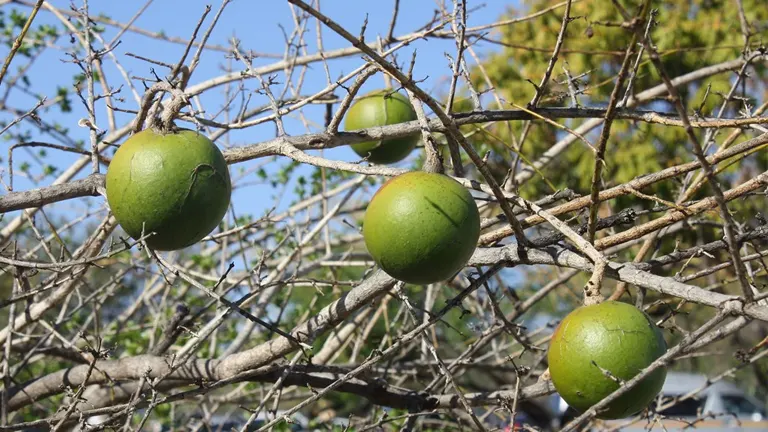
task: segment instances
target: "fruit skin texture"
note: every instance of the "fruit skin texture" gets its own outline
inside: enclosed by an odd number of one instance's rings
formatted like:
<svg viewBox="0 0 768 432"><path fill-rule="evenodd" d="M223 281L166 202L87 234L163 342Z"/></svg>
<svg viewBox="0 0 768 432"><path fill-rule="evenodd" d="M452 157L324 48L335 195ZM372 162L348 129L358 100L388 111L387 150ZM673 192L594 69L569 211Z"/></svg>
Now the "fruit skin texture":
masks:
<svg viewBox="0 0 768 432"><path fill-rule="evenodd" d="M471 194L455 180L446 175L417 171L403 174L390 179L375 194L365 213L363 231L365 243L375 262L389 275L404 282L415 284L427 284L447 280L464 267L474 251L479 237L480 221L478 210Z"/></svg>
<svg viewBox="0 0 768 432"><path fill-rule="evenodd" d="M626 382L666 352L666 343L660 330L646 314L629 304L613 301L606 301L596 305L581 307L570 313L558 326L551 340L548 355L549 369L554 386L563 399L572 407L583 412L618 388L618 384L603 373L592 361L615 376ZM663 386L666 376L666 368L662 367L657 369L632 389L608 405L607 409L596 416L604 419L618 419L630 416L645 408L656 396Z"/></svg>
<svg viewBox="0 0 768 432"><path fill-rule="evenodd" d="M347 131L394 124L416 120L417 116L408 98L400 93L383 90L371 92L363 96L351 106L345 117L345 127ZM354 151L362 157L368 156L368 161L378 164L389 164L397 162L407 157L416 146L420 138L418 134L386 140L370 141L350 145Z"/></svg>
<svg viewBox="0 0 768 432"><path fill-rule="evenodd" d="M183 129L167 134L148 128L133 135L120 146L109 166L106 177L107 199L113 214L124 230L133 238L141 238L143 223L145 235L151 232L157 233L145 239L147 245L154 250L176 250L192 245L207 235L220 223L228 208L231 194L231 183L227 165L221 152L207 137L195 131Z"/></svg>

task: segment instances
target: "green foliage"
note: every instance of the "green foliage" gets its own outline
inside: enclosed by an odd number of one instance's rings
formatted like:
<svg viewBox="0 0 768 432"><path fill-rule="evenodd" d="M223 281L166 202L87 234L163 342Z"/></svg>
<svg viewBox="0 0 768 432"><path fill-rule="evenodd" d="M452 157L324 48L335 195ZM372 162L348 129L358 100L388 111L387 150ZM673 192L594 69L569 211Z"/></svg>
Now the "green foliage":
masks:
<svg viewBox="0 0 768 432"><path fill-rule="evenodd" d="M31 57L37 53L42 48L59 37L59 33L56 27L45 24L36 26L32 26L27 33L18 50L17 53L25 57ZM0 11L0 39L2 43L10 48L14 43L18 35L28 19L28 15L21 13L15 9L12 9L9 15L5 10ZM29 82L25 81L25 85L29 86Z"/></svg>
<svg viewBox="0 0 768 432"><path fill-rule="evenodd" d="M72 102L70 96L69 90L64 87L58 86L56 94L58 101L58 105L62 112L66 113L71 112L72 108Z"/></svg>
<svg viewBox="0 0 768 432"><path fill-rule="evenodd" d="M573 4L566 39L540 106L568 106L570 99L563 67L567 68L582 92L578 101L584 106L606 106L626 49L631 39L631 31L610 24L625 21L611 2L579 2ZM677 0L661 3L651 35L667 72L673 78L709 65L739 58L743 43L736 7L726 7L722 1L700 0ZM526 105L536 93L532 82L538 83L544 74L561 26L563 7L534 19L501 28L498 40L503 48L489 56L483 66L495 88L506 102L503 109ZM625 182L637 176L692 159L689 146L682 128L617 121L612 126L603 178L611 185ZM582 144L577 142L561 157L544 169L545 178L558 188L569 187L581 193L589 192L595 156ZM722 74L706 79L706 87L698 84L679 88L690 112L698 109L704 115L716 114L733 81L733 75ZM492 150L501 175L515 155L508 147L522 134L524 122L510 122L491 126L490 131L502 139L505 146L480 134L473 141L481 152ZM522 153L533 161L567 133L541 121L532 122ZM641 62L633 88L638 92L657 85L662 81L646 55ZM768 11L761 0L744 0L748 22L764 22L768 17ZM538 196L550 192L545 182L536 177L521 189L525 196ZM559 3L555 0L535 0L526 3L526 11L511 9L511 16L522 16L528 11L538 11ZM640 108L674 112L671 103L661 100L644 105ZM471 74L479 91L487 90L483 74L477 69ZM768 39L768 30L763 28L751 38L755 49L759 41ZM624 1L623 6L632 14L641 6L640 0ZM572 129L582 124L583 119L560 122ZM743 106L739 102L727 104L730 114ZM673 191L668 189L656 192L671 199ZM751 104L755 102L748 87L745 95ZM587 137L595 142L599 128ZM465 100L461 108L469 109Z"/></svg>

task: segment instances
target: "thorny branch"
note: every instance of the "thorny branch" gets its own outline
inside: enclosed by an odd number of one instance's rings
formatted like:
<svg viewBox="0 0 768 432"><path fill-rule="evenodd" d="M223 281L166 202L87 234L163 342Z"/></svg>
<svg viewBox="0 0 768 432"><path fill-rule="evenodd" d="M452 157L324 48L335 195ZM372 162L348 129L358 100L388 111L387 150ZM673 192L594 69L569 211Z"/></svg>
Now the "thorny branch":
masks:
<svg viewBox="0 0 768 432"><path fill-rule="evenodd" d="M757 388L768 392L768 378L756 361L766 355L768 222L764 204L768 189L765 48L759 45L761 28L746 0L733 1L732 24L741 31L734 46L668 48L654 45L665 19L646 2L631 12L615 0L606 6L612 19L593 20L589 1L539 2L525 14L469 26L480 4L468 1L438 2L435 14L413 29L412 4L393 0L391 14L342 21L328 3L285 0L289 18L280 24L284 51L259 53L224 27L235 3L224 0L213 17L208 6L184 39L137 25L152 6L149 0L128 20L94 14L94 1L63 10L49 2L13 0L30 14L18 19L0 75L7 94L0 103L3 139L11 143L0 183L8 191L0 197L0 342L3 346L0 430L26 430L34 427L137 430L162 421L199 429L230 417L243 430L258 423L262 430L297 419L300 411L320 420L349 414L352 429L414 430L432 425L488 430L503 426L556 390L547 377L546 348L562 309L601 301L607 288L619 299L630 285L638 289L632 300L658 322L671 346L665 355L563 428L574 431L657 367L694 364L698 355L723 358L707 383L752 370ZM465 269L448 282L422 287L404 285L375 267L358 226L378 181L419 168L415 156L393 167L345 157L345 145L403 137L422 133L425 170L443 172L442 157L450 155L455 179L473 193L482 215L480 242ZM170 254L144 250L142 239L127 238L108 209L102 166L109 166L111 153L126 136L149 126L171 131L175 122L192 124L220 145L231 171L235 194L227 216L199 245ZM340 130L351 104L380 77L412 100L418 120L358 130ZM60 127L52 111L68 100L22 84L44 54L60 50L81 75L74 89L81 128ZM502 46L540 56L539 83L526 92L524 108L482 53ZM688 141L661 165L624 177L614 169L635 163L619 142L632 134L663 137L678 131ZM498 39L491 34L551 21L546 47ZM136 45L125 56L117 49L130 34L178 48L179 57L154 59ZM425 50L442 50L448 58L444 88L430 88L436 77L422 78ZM601 37L601 30L622 32L622 44L601 51L581 50L579 38ZM696 68L681 70L666 58L711 50L733 54L717 64L703 54ZM692 392L660 403L629 421L665 422L664 409L695 396ZM70 34L71 47L37 30L44 13ZM584 159L591 170L586 187L558 172ZM574 56L610 57L602 71L582 70ZM46 168L48 153L76 156L72 164ZM710 82L734 73L722 95ZM34 104L22 109L10 95L34 96ZM339 405L331 392L355 395L354 402ZM202 66L212 61L221 67L210 77ZM382 414L381 406L408 411L405 415ZM136 101L123 101L121 88L129 88ZM516 68L528 67L512 56L504 61ZM385 32L373 37L374 20ZM337 49L323 48L332 35ZM497 110L483 109L491 96ZM556 316L540 313L555 304ZM719 111L707 111L716 96ZM326 112L318 122L316 107Z"/></svg>

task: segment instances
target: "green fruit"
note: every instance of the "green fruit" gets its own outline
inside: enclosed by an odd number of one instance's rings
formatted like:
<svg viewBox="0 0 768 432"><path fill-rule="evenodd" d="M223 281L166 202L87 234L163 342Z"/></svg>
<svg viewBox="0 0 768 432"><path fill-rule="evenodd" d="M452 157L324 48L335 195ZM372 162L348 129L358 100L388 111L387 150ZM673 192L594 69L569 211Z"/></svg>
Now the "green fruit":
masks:
<svg viewBox="0 0 768 432"><path fill-rule="evenodd" d="M549 369L554 386L563 399L572 407L583 412L620 387L618 383L604 374L600 368L609 371L613 376L625 381L629 380L665 353L667 347L661 331L646 314L631 305L614 301L606 301L599 304L581 307L572 312L560 323L551 339L548 354ZM657 396L665 381L667 369L661 366L626 393L608 405L606 411L599 412L597 416L606 419L617 419L631 416L646 407Z"/></svg>
<svg viewBox="0 0 768 432"><path fill-rule="evenodd" d="M226 212L230 201L231 185L228 167L220 150L205 136L195 131L183 129L173 133L163 134L150 128L134 134L120 146L109 166L106 177L106 187L108 203L115 217L125 231L133 238L155 232L145 240L150 248L158 250L176 250L192 245L210 233L220 223Z"/></svg>
<svg viewBox="0 0 768 432"><path fill-rule="evenodd" d="M474 251L479 237L480 221L477 207L471 194L455 180L445 175L418 171L396 176L385 183L375 194L365 213L363 231L365 243L375 262L389 275L402 281L415 284L427 284L442 281L451 277L464 267Z"/></svg>
<svg viewBox="0 0 768 432"><path fill-rule="evenodd" d="M399 93L381 90L368 93L363 96L352 105L346 115L345 126L346 131L389 125L416 120L417 116L408 98ZM378 164L388 164L397 162L407 157L416 146L419 141L419 133L404 137L385 140L369 141L350 145L356 153L362 157L368 157L368 161Z"/></svg>

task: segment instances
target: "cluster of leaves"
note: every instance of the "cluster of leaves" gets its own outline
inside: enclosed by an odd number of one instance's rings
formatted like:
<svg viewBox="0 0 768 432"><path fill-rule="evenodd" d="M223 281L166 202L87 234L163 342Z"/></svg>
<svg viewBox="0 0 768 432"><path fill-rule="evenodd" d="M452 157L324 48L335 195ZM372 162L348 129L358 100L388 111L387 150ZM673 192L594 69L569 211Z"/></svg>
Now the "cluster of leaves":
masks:
<svg viewBox="0 0 768 432"><path fill-rule="evenodd" d="M540 106L563 106L571 101L563 66L570 72L582 106L604 106L609 98L626 49L633 33L619 25L624 21L611 2L579 2L573 4L566 38ZM696 1L676 0L660 5L651 35L668 75L679 76L709 65L738 58L744 46L736 8L725 6L723 1L700 0ZM483 67L506 105L499 108L508 109L513 104L524 107L536 92L535 84L543 76L557 38L562 22L562 9L557 9L538 18L501 29L499 37L488 37L502 48L489 56ZM625 182L637 176L689 160L691 153L683 128L616 122L612 127L604 177L608 186ZM546 180L559 188L567 187L588 194L594 165L593 154L580 144L572 146L563 157L554 160L546 171ZM734 76L722 74L707 80L707 86L695 85L679 88L689 110L704 115L717 114ZM492 150L502 173L516 154L508 147L520 137L525 126L522 121L496 124L489 129L497 139L491 139L485 134L478 134L475 144L483 150ZM533 122L522 150L517 148L531 161L568 133L544 122ZM658 85L662 80L646 56L641 62L634 83L634 89L641 90ZM759 0L744 0L747 21L759 23L768 19L768 13ZM744 102L754 107L755 101L750 95L759 89L747 87L740 96L746 98L729 102L727 115L739 114ZM537 177L521 189L526 196L539 196L551 192L546 183ZM637 108L674 112L674 108L668 100L661 98ZM541 10L557 4L555 0L536 0L526 4L526 10ZM752 37L751 48L756 49L768 36L768 30L763 29ZM661 198L675 200L675 191L663 185L654 192ZM472 75L479 90L486 90L484 75L478 69ZM642 1L625 1L625 8L632 13L641 7ZM584 120L573 120L564 123L571 128L578 127ZM526 11L511 9L511 14L518 17ZM631 204L640 204L633 198Z"/></svg>
<svg viewBox="0 0 768 432"><path fill-rule="evenodd" d="M55 41L60 35L58 29L54 26L46 24L42 24L30 29L21 44L17 52L19 54L28 57L32 57L37 51L48 43ZM3 43L10 48L15 41L17 35L27 22L28 16L13 8L8 15L5 10L0 10L0 34L3 38Z"/></svg>

